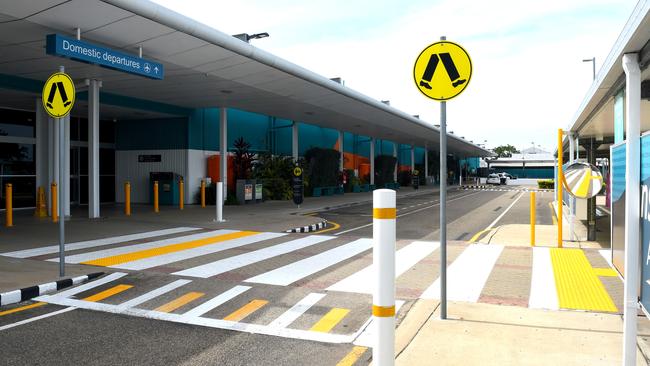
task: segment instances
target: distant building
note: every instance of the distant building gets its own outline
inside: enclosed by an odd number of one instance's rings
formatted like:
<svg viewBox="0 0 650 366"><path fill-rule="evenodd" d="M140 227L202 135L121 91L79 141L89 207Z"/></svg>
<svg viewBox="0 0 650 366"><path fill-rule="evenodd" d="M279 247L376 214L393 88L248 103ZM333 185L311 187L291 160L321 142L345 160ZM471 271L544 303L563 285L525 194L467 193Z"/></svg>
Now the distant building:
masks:
<svg viewBox="0 0 650 366"><path fill-rule="evenodd" d="M505 172L520 178L554 178L554 165L555 159L552 153L536 147L532 147L524 150L518 154L514 154L510 157L494 158L484 158L484 165L498 173Z"/></svg>

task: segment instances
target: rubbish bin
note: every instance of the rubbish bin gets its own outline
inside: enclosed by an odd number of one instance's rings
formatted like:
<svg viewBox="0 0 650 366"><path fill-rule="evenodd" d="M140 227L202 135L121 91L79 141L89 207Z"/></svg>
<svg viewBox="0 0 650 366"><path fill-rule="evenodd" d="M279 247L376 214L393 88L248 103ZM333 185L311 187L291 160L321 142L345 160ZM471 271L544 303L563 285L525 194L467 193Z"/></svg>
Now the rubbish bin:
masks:
<svg viewBox="0 0 650 366"><path fill-rule="evenodd" d="M153 193L154 181L158 182L159 205L178 205L180 196L179 191L179 182L182 178L181 175L171 172L150 172L150 201L153 205Z"/></svg>

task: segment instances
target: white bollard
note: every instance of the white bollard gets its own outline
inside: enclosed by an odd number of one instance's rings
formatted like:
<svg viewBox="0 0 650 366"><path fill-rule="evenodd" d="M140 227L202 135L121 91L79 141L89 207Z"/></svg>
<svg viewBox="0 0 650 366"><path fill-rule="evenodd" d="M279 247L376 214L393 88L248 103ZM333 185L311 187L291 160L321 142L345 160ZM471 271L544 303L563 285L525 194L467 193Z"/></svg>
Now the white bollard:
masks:
<svg viewBox="0 0 650 366"><path fill-rule="evenodd" d="M223 217L223 202L224 204L223 195L223 183L221 182L217 182L216 185L216 222L224 222Z"/></svg>
<svg viewBox="0 0 650 366"><path fill-rule="evenodd" d="M375 326L375 337L373 351L373 364L379 366L394 365L395 345L395 271L396 229L396 191L387 189L378 189L373 192L373 270L375 280L374 284L372 313Z"/></svg>

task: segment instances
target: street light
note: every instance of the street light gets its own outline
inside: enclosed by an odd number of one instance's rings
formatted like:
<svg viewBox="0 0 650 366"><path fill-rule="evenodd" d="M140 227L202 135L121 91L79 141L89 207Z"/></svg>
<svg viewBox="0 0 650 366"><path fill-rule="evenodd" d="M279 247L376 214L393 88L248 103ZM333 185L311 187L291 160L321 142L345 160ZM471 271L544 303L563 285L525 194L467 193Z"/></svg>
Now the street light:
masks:
<svg viewBox="0 0 650 366"><path fill-rule="evenodd" d="M595 70L595 64L596 60L594 56L593 58L589 59L584 59L581 61L586 62L592 62L592 70L593 80L595 80L596 71Z"/></svg>
<svg viewBox="0 0 650 366"><path fill-rule="evenodd" d="M250 35L251 34L243 33L234 35L232 36L248 43L250 43L251 38L252 39L259 39L269 37L269 34L266 32L261 32L263 33L258 33Z"/></svg>

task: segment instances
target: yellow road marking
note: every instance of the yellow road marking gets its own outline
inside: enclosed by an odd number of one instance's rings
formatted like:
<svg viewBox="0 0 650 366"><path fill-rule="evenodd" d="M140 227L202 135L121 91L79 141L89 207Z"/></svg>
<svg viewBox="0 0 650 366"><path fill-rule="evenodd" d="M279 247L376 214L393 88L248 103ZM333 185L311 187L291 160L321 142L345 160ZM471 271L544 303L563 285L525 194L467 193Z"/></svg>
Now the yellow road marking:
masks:
<svg viewBox="0 0 650 366"><path fill-rule="evenodd" d="M468 242L469 243L473 243L477 241L481 235L482 234L491 230L492 229L485 229L475 234Z"/></svg>
<svg viewBox="0 0 650 366"><path fill-rule="evenodd" d="M594 273L598 276L613 277L618 277L618 272L615 270L611 268L593 268Z"/></svg>
<svg viewBox="0 0 650 366"><path fill-rule="evenodd" d="M363 354L367 349L367 347L357 346L355 346L345 357L338 362L336 366L352 366Z"/></svg>
<svg viewBox="0 0 650 366"><path fill-rule="evenodd" d="M240 321L252 313L264 306L269 302L265 300L256 300L251 301L237 310L233 312L224 318L224 320L233 321L237 322Z"/></svg>
<svg viewBox="0 0 650 366"><path fill-rule="evenodd" d="M133 261L161 255L190 249L248 236L256 234L258 232L246 231L239 232L235 232L202 239L155 248L138 251L130 253L112 256L84 262L82 264L101 266L111 266Z"/></svg>
<svg viewBox="0 0 650 366"><path fill-rule="evenodd" d="M557 225L557 219L555 213L555 211L552 205L552 202L549 202L549 206L552 219L553 223L553 225Z"/></svg>
<svg viewBox="0 0 650 366"><path fill-rule="evenodd" d="M155 309L156 311L169 313L205 295L204 293L196 292L190 292Z"/></svg>
<svg viewBox="0 0 650 366"><path fill-rule="evenodd" d="M0 316L2 316L22 311L42 306L46 304L47 303L42 302L38 302L36 303L35 303L23 306L0 312Z"/></svg>
<svg viewBox="0 0 650 366"><path fill-rule="evenodd" d="M617 308L590 264L582 250L578 249L567 249L551 248L551 258L560 308L571 309L599 311L618 312Z"/></svg>
<svg viewBox="0 0 650 366"><path fill-rule="evenodd" d="M314 232L314 234L318 233L322 233L331 231L339 229L342 226L339 224L328 220L327 223L332 225L332 227L330 228L323 229L316 232Z"/></svg>
<svg viewBox="0 0 650 366"><path fill-rule="evenodd" d="M316 323L312 326L311 331L322 332L328 332L338 324L350 311L349 309L333 308L326 314Z"/></svg>
<svg viewBox="0 0 650 366"><path fill-rule="evenodd" d="M94 295L84 298L83 300L91 302L97 302L119 293L120 293L133 287L132 285L126 285L120 284L104 291L98 293Z"/></svg>

